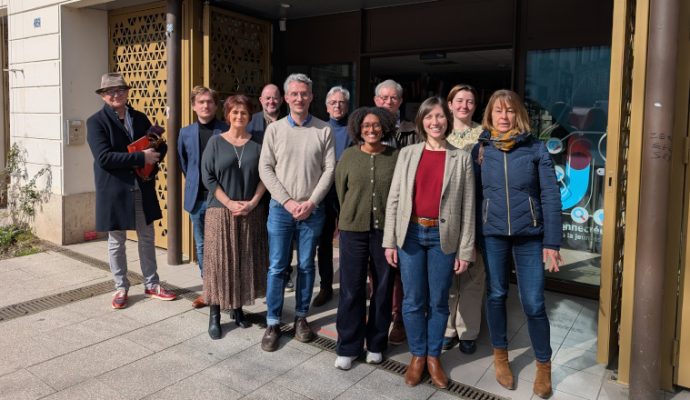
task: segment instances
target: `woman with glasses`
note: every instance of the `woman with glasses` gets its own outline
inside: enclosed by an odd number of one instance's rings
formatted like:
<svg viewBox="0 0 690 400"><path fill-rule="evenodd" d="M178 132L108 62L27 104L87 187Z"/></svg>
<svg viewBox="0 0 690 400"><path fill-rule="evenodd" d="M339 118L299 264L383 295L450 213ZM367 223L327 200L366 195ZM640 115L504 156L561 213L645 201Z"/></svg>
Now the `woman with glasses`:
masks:
<svg viewBox="0 0 690 400"><path fill-rule="evenodd" d="M376 364L382 362L382 353L386 350L388 330L391 321L392 279L391 268L386 262L382 241L387 197L399 151L383 144L382 140L389 138L395 133L395 120L392 114L383 109L363 107L354 111L348 121L348 132L355 145L346 149L337 165L335 183L340 205L339 225L340 235L340 288L336 327L338 334L336 368L347 370L351 368L352 361L362 353L365 345L367 349L366 362ZM366 304L367 280L369 270L372 288L368 314Z"/></svg>
<svg viewBox="0 0 690 400"><path fill-rule="evenodd" d="M383 245L388 263L400 270L404 292L402 311L410 351L412 358L405 375L406 385L415 386L420 382L426 365L434 385L440 388L447 388L448 381L439 359L441 353L444 333L449 314L448 299L453 273L460 274L466 271L474 256L475 202L473 169L470 155L448 143L445 138L452 130L452 116L445 101L433 96L422 103L416 117L417 131L425 142L405 147L399 154L387 202Z"/></svg>
<svg viewBox="0 0 690 400"><path fill-rule="evenodd" d="M536 360L536 375L532 391L539 397L546 398L552 394L551 367L550 326L545 307L544 292L545 262L550 272L557 272L562 261L559 251L561 240L561 200L553 162L543 143L531 134L528 115L521 98L514 92L507 90L498 90L490 97L482 122L484 130L472 154L476 164L476 174L482 188L481 223L484 245L487 281L487 320L493 349L496 378L499 384L511 390L516 386L508 361L508 354L506 300L509 287L510 260L514 261L518 289L523 310L526 315L529 334Z"/></svg>
<svg viewBox="0 0 690 400"><path fill-rule="evenodd" d="M447 351L459 343L459 349L462 353L471 354L476 351L476 340L480 332L482 307L485 292L485 274L481 251L478 251L475 262L470 267L466 273L455 275L450 289L449 302L450 314L444 337L443 349ZM481 125L473 121L472 118L477 106L477 93L474 87L466 84L461 84L453 87L447 97L448 106L453 114L453 129L446 140L455 147L470 152L477 142L482 130ZM479 237L476 242L479 248Z"/></svg>

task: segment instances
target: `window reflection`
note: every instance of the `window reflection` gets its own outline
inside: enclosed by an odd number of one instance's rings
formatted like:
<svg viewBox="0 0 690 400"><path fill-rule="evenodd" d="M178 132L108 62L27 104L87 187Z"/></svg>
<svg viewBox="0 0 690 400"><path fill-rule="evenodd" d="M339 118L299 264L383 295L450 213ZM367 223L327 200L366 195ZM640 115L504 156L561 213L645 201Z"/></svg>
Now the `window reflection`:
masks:
<svg viewBox="0 0 690 400"><path fill-rule="evenodd" d="M563 223L562 240L562 252L567 265L557 274L550 274L555 278L598 286L600 281L600 258L603 229L603 203L606 149L606 135L610 63L610 47L584 47L580 48L528 51L527 58L525 97L534 133L545 143L554 160L561 194Z"/></svg>

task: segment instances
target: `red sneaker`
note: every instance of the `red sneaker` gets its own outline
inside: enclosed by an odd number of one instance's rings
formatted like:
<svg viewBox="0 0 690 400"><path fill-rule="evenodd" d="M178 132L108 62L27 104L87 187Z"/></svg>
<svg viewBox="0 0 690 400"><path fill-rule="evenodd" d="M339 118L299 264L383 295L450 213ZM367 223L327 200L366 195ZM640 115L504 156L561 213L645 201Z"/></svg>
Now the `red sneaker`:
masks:
<svg viewBox="0 0 690 400"><path fill-rule="evenodd" d="M163 288L162 286L157 284L150 288L145 289L145 294L150 297L166 301L175 300L177 295L173 292Z"/></svg>
<svg viewBox="0 0 690 400"><path fill-rule="evenodd" d="M113 298L111 305L113 309L122 309L127 307L127 303L128 299L127 292L125 289L119 289L114 293Z"/></svg>

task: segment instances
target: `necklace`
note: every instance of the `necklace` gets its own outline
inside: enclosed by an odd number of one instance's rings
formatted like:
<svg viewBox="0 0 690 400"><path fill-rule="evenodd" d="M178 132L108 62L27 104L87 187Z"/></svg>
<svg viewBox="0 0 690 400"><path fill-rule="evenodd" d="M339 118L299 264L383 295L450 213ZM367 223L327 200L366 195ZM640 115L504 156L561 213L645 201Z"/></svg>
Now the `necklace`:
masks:
<svg viewBox="0 0 690 400"><path fill-rule="evenodd" d="M234 144L231 143L231 144L238 159L238 168L242 169L241 168L241 166L242 158L244 150L244 146L242 146L242 149L240 153L239 154Z"/></svg>

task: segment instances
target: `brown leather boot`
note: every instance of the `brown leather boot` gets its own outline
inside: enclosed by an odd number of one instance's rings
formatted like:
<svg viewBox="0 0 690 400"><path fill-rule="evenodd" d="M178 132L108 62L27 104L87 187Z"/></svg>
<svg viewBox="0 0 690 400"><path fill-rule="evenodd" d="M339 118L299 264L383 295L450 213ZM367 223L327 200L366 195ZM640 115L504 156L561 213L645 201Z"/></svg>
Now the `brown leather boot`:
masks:
<svg viewBox="0 0 690 400"><path fill-rule="evenodd" d="M431 377L432 382L434 386L441 389L445 389L448 385L448 380L438 357L427 356L427 368Z"/></svg>
<svg viewBox="0 0 690 400"><path fill-rule="evenodd" d="M536 360L536 375L533 387L533 392L538 396L545 399L550 397L552 393L551 368L551 361L543 363Z"/></svg>
<svg viewBox="0 0 690 400"><path fill-rule="evenodd" d="M405 375L405 383L409 386L415 386L419 384L421 380L424 370L426 363L426 357L413 356L407 368Z"/></svg>
<svg viewBox="0 0 690 400"><path fill-rule="evenodd" d="M499 384L509 390L514 390L514 378L509 366L508 357L508 353L507 349L503 349L493 348L494 358L494 366L496 375L496 379Z"/></svg>

